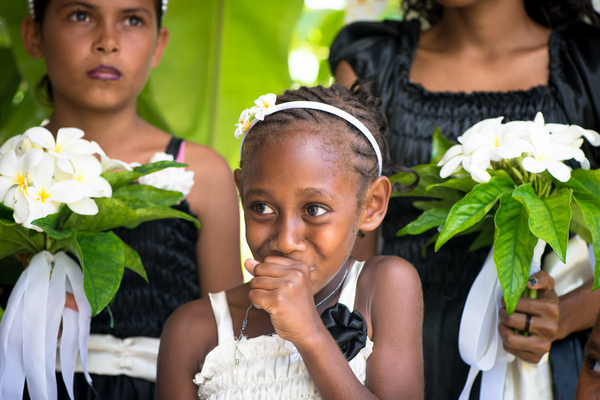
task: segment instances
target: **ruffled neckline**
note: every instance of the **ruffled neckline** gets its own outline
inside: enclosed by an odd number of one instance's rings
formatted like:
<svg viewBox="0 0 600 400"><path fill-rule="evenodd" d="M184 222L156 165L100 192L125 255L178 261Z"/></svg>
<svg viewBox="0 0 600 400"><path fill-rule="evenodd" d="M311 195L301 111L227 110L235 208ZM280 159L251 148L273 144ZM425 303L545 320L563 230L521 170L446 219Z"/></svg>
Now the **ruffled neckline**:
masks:
<svg viewBox="0 0 600 400"><path fill-rule="evenodd" d="M498 101L506 100L508 98L533 98L545 95L551 94L551 89L562 71L561 63L559 57L560 45L560 35L567 25L562 25L552 30L548 43L549 65L549 76L547 85L537 85L527 89L523 89L504 91L475 91L468 93L464 91L430 91L423 87L421 83L410 81L410 70L413 64L421 31L421 23L417 20L411 20L406 22L407 29L401 30L398 35L405 37L400 40L407 40L405 43L409 45L409 50L405 59L400 77L406 87L417 94L421 97L437 98L444 99L448 98L457 99L488 99Z"/></svg>

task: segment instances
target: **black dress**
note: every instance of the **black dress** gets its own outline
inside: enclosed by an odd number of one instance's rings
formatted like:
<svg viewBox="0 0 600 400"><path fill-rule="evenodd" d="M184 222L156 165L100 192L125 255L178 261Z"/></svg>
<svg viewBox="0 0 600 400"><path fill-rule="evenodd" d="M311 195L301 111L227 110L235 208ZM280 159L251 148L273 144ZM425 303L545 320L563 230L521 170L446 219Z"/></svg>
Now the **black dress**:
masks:
<svg viewBox="0 0 600 400"><path fill-rule="evenodd" d="M113 230L120 238L138 252L147 273L149 284L139 276L126 268L120 288L110 306L115 325L111 329L108 309L92 319L91 333L112 335L119 338L141 336L159 338L167 318L178 306L199 297L199 286L196 259L196 244L198 237L198 231L192 222L180 219L164 219L144 223L133 229L120 228ZM90 388L82 373L76 373L74 389L76 400L112 400L121 399L125 400L154 399L155 383L123 375L113 376L92 374L93 389ZM165 152L176 158L182 141L173 137ZM69 399L62 382L62 377L58 374L59 399ZM174 207L193 216L185 199L181 204Z"/></svg>
<svg viewBox="0 0 600 400"><path fill-rule="evenodd" d="M420 33L420 24L416 21L357 22L344 28L331 46L330 63L333 72L341 60L348 61L361 79L372 79L378 82L383 111L388 119L390 128L388 138L392 159L400 165L413 166L429 162L433 131L439 126L443 135L454 141L469 127L482 119L504 116L505 120L532 120L538 111L542 111L546 122L577 124L597 131L600 127L600 30L584 23L575 23L554 29L549 42L549 85L535 87L525 91L457 93L451 92L430 92L410 81L409 74ZM396 232L419 215L420 211L412 206L412 199L394 198L390 202L387 216L382 225L384 242L383 253L402 256L415 265L422 281L424 296L424 317L423 336L426 394L427 399L456 399L462 390L469 368L461 359L458 350L458 333L461 315L468 292L490 249L471 252L467 250L474 238L467 236L453 238L436 253L430 245L424 258L421 249L433 234L396 238ZM570 363L570 368L554 380L555 399L572 399L579 369L582 363L581 347L577 338L566 338L567 351L559 355L562 364ZM594 169L600 161L598 150L586 144L584 149ZM552 369L555 370L552 353L563 346L558 342L553 345L551 356Z"/></svg>

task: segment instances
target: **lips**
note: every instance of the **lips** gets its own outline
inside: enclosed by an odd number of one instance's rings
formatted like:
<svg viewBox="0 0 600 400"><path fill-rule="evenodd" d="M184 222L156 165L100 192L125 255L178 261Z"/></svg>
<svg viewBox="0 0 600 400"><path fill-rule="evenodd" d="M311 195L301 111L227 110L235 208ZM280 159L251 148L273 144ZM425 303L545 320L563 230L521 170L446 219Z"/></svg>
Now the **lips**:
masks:
<svg viewBox="0 0 600 400"><path fill-rule="evenodd" d="M106 80L117 80L121 78L121 74L119 70L114 67L101 64L97 67L87 72L87 76L93 79Z"/></svg>

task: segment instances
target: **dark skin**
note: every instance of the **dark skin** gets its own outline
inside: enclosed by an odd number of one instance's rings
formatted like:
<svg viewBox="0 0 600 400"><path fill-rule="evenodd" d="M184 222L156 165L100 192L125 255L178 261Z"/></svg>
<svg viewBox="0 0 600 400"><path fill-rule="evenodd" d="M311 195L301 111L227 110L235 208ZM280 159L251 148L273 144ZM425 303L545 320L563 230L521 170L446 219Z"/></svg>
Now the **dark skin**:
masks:
<svg viewBox="0 0 600 400"><path fill-rule="evenodd" d="M21 32L25 49L33 58L44 58L54 95L54 112L47 127L54 135L60 127L76 127L85 131L85 139L96 141L109 157L129 163L134 162L147 163L156 152L163 152L172 137L139 117L136 107L136 99L147 80L151 68L158 66L169 37L167 28L158 28L154 0L88 0L84 1L52 0L48 4L42 25L28 17L22 22ZM185 162L194 173L195 183L187 197L192 212L198 217L202 226L196 246L196 257L200 287L199 296L232 287L242 282L239 247L239 215L236 191L230 168L224 158L209 148L188 141L185 150Z"/></svg>
<svg viewBox="0 0 600 400"><path fill-rule="evenodd" d="M579 378L576 389L575 400L596 400L600 399L600 324L598 320L585 346L585 359L579 375Z"/></svg>
<svg viewBox="0 0 600 400"><path fill-rule="evenodd" d="M439 0L444 9L442 20L429 29L421 33L409 75L411 80L432 92L504 92L516 90L526 90L541 85L548 85L549 71L549 59L548 46L551 30L536 23L527 14L522 0ZM554 291L554 284L549 277L539 276L536 288L545 292L537 300L521 298L515 314L507 318L505 307L500 310L501 325L499 329L507 351L529 362L537 363L550 349L552 343L572 333L592 327L595 320L594 310L600 309L600 293L591 291L591 281L568 294L558 297ZM357 240L352 254L359 259L365 259L376 254L378 236L374 233L367 233L365 238ZM349 87L358 77L348 62L342 61L335 72L336 82ZM531 324L532 335L527 338L515 334L514 329L524 329L526 314L534 315Z"/></svg>
<svg viewBox="0 0 600 400"><path fill-rule="evenodd" d="M226 292L232 317L234 333L238 336L248 306L252 304L245 333L250 338L275 332L282 338L291 341L299 351L318 390L324 399L362 399L423 398L423 376L421 346L422 297L418 275L410 264L398 257L375 257L366 262L357 284L355 307L366 319L368 336L376 343L368 360L366 386L359 382L320 319L320 313L338 301L339 291L316 310L315 305L334 290L353 261L350 252L358 229L373 230L379 225L387 209L391 186L387 177L377 178L366 190L363 206L359 206L356 196L357 178L356 173L340 166L345 162L323 149L319 136L303 134L300 127L288 127L293 134L280 143L266 142L252 158L250 173L236 170L236 180L243 202L247 232L246 237L255 258L246 261L245 266L254 277L249 283ZM217 344L216 326L209 302L204 299L179 307L166 324L161 341L157 382L157 399L179 398L197 398L197 388L191 381L200 370L206 356Z"/></svg>

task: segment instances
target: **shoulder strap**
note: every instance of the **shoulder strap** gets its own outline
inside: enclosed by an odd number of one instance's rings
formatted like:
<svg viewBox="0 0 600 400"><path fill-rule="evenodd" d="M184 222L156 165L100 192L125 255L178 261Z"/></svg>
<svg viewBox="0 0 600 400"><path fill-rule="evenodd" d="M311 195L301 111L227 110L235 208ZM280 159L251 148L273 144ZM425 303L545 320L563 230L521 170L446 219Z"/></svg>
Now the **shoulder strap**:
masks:
<svg viewBox="0 0 600 400"><path fill-rule="evenodd" d="M359 261L355 261L352 266L351 266L342 289L338 302L346 305L350 311L354 310L355 297L356 293L356 287L358 279L364 265L364 261L360 262Z"/></svg>
<svg viewBox="0 0 600 400"><path fill-rule="evenodd" d="M233 329L232 321L225 291L217 293L209 293L210 300L217 327L218 337L218 345L234 340L235 340Z"/></svg>
<svg viewBox="0 0 600 400"><path fill-rule="evenodd" d="M176 159L178 156L183 140L183 139L172 137L167 146L165 150L165 153L171 155Z"/></svg>

